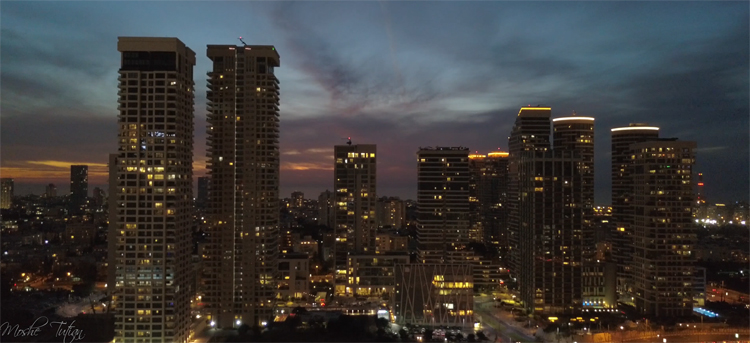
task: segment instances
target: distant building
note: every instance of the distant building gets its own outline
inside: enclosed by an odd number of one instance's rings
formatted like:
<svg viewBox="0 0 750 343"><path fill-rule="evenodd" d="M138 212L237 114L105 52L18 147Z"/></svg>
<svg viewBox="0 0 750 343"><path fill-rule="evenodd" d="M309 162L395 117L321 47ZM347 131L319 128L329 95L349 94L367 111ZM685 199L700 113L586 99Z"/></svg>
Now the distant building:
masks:
<svg viewBox="0 0 750 343"><path fill-rule="evenodd" d="M333 228L335 216L334 211L334 203L335 199L332 192L328 190L326 190L319 195L318 200L318 224Z"/></svg>
<svg viewBox="0 0 750 343"><path fill-rule="evenodd" d="M294 245L294 251L298 253L302 253L307 254L310 259L318 255L319 249L319 245L318 241L314 239L310 236L306 236L297 240Z"/></svg>
<svg viewBox="0 0 750 343"><path fill-rule="evenodd" d="M304 207L304 193L300 191L295 191L291 193L291 207L299 209Z"/></svg>
<svg viewBox="0 0 750 343"><path fill-rule="evenodd" d="M280 255L278 259L278 266L279 274L277 299L287 301L298 300L306 298L310 292L310 279L309 281L310 269L309 260L307 254L292 253Z"/></svg>
<svg viewBox="0 0 750 343"><path fill-rule="evenodd" d="M357 145L338 145L334 147L334 184L335 210L334 229L335 237L334 252L335 290L336 294L344 294L346 285L347 254L369 254L374 253L374 245L376 226L375 210L377 198L376 193L377 185L376 172L377 168L376 159L376 145L366 144Z"/></svg>
<svg viewBox="0 0 750 343"><path fill-rule="evenodd" d="M418 264L395 265L396 284L395 307L396 322L401 325L440 326L458 326L464 329L473 328L474 320L473 307L474 309L472 265L466 264Z"/></svg>
<svg viewBox="0 0 750 343"><path fill-rule="evenodd" d="M12 203L12 199L14 195L14 180L11 178L2 178L0 181L0 186L1 190L0 197L0 209L9 209Z"/></svg>
<svg viewBox="0 0 750 343"><path fill-rule="evenodd" d="M199 208L206 208L208 201L209 187L210 177L199 177L197 183L197 191L196 206Z"/></svg>
<svg viewBox="0 0 750 343"><path fill-rule="evenodd" d="M45 188L45 196L48 198L53 198L57 196L57 187L53 184L49 183Z"/></svg>
<svg viewBox="0 0 750 343"><path fill-rule="evenodd" d="M461 263L471 254L464 249L469 242L469 149L462 147L437 147L435 148L421 148L417 153L418 176L417 203L417 239L418 261L429 264L444 263Z"/></svg>
<svg viewBox="0 0 750 343"><path fill-rule="evenodd" d="M82 213L83 210L87 203L88 193L88 165L71 165L70 188L70 203L71 213L75 214Z"/></svg>
<svg viewBox="0 0 750 343"><path fill-rule="evenodd" d="M628 155L632 155L632 162L628 167L630 186L628 192L631 196L629 204L630 225L628 229L632 230L633 257L631 262L633 295L636 308L641 315L664 317L687 317L693 313L693 294L695 257L692 253L695 245L696 230L692 216L692 208L694 201L692 171L695 161L696 142L659 139L630 145Z"/></svg>
<svg viewBox="0 0 750 343"><path fill-rule="evenodd" d="M409 236L403 236L392 233L378 233L375 238L376 250L377 254L389 252L404 252L408 251Z"/></svg>
<svg viewBox="0 0 750 343"><path fill-rule="evenodd" d="M98 187L95 187L92 194L93 201L93 205L98 208L102 206L104 203L106 196L104 190Z"/></svg>
<svg viewBox="0 0 750 343"><path fill-rule="evenodd" d="M63 242L70 245L79 245L85 247L89 247L93 245L96 235L96 227L93 222L76 221L72 221L65 224L65 234L63 237Z"/></svg>
<svg viewBox="0 0 750 343"><path fill-rule="evenodd" d="M377 200L376 207L376 211L377 227L389 227L397 229L403 228L406 226L405 217L405 203L397 197L382 197Z"/></svg>

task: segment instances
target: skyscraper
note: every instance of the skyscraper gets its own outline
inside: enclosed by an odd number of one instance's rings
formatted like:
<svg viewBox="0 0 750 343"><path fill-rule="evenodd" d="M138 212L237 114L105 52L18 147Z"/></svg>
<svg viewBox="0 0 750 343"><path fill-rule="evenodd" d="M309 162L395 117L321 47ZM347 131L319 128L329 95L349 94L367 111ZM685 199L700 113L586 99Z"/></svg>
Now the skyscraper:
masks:
<svg viewBox="0 0 750 343"><path fill-rule="evenodd" d="M520 153L518 160L519 189L518 216L519 221L518 240L518 268L520 295L527 309L531 311L550 313L573 313L580 308L582 301L581 278L582 274L583 224L583 180L580 167L582 160L577 150L561 150L547 151L528 151Z"/></svg>
<svg viewBox="0 0 750 343"><path fill-rule="evenodd" d="M110 175L110 182L117 184L111 200L116 203L116 214L110 214L116 228L111 228L109 240L115 251L111 256L115 277L115 286L112 295L115 312L115 342L187 342L189 338L191 285L188 281L191 247L193 120L193 69L196 54L175 38L118 37L118 51L122 53L119 74L118 156L110 155L110 171L117 175Z"/></svg>
<svg viewBox="0 0 750 343"><path fill-rule="evenodd" d="M53 198L57 196L57 189L55 185L50 183L45 188L45 196L48 198Z"/></svg>
<svg viewBox="0 0 750 343"><path fill-rule="evenodd" d="M348 254L375 254L375 235L377 227L375 214L377 198L376 194L377 184L376 145L366 144L357 145L338 145L334 147L335 166L334 171L334 231L335 235L334 256L335 290L336 294L342 294L346 293Z"/></svg>
<svg viewBox="0 0 750 343"><path fill-rule="evenodd" d="M465 249L469 241L469 177L469 149L462 147L421 148L417 153L418 165L417 222L417 236L418 262L423 263L464 263L471 252Z"/></svg>
<svg viewBox="0 0 750 343"><path fill-rule="evenodd" d="M12 199L14 195L14 180L11 178L2 178L0 181L0 186L1 190L0 197L0 209L9 209L12 203Z"/></svg>
<svg viewBox="0 0 750 343"><path fill-rule="evenodd" d="M333 223L335 214L334 213L334 197L332 191L326 190L319 195L318 200L318 224L333 228L334 224Z"/></svg>
<svg viewBox="0 0 750 343"><path fill-rule="evenodd" d="M213 64L208 74L208 170L210 177L208 216L209 222L209 240L206 248L205 273L207 288L204 300L216 325L221 328L262 325L273 320L273 299L277 289L276 283L279 234L279 83L273 70L280 65L279 55L274 46L264 45L208 45L206 54Z"/></svg>
<svg viewBox="0 0 750 343"><path fill-rule="evenodd" d="M657 139L659 135L659 128L637 123L625 127L611 128L612 149L611 153L612 159L611 171L612 185L612 219L615 223L616 230L612 235L612 261L617 265L617 288L620 293L628 291L628 280L630 272L630 261L632 254L632 232L629 228L631 201L629 193L631 180L629 174L629 166L631 162L630 144Z"/></svg>
<svg viewBox="0 0 750 343"><path fill-rule="evenodd" d="M550 125L551 107L521 107L516 119L509 138L508 186L508 258L512 273L516 273L520 267L519 242L519 214L518 205L520 200L519 185L519 169L518 162L523 151L546 151L550 149Z"/></svg>
<svg viewBox="0 0 750 343"><path fill-rule="evenodd" d="M473 232L477 226L481 227L481 236L475 238L475 240L506 247L507 243L508 214L507 193L508 177L507 173L509 152L491 152L486 155L475 154L469 156L469 163L471 175L470 188L470 199L472 218L471 225Z"/></svg>
<svg viewBox="0 0 750 343"><path fill-rule="evenodd" d="M71 165L70 188L70 205L71 213L76 214L81 213L87 201L88 193L88 165Z"/></svg>
<svg viewBox="0 0 750 343"><path fill-rule="evenodd" d="M632 162L627 169L630 181L629 202L631 220L628 229L632 231L632 295L635 299L635 306L641 315L665 317L686 317L691 315L693 310L693 290L695 259L693 252L697 233L692 216L694 201L692 170L695 160L696 143L671 139L659 139L630 145L629 154L633 157Z"/></svg>

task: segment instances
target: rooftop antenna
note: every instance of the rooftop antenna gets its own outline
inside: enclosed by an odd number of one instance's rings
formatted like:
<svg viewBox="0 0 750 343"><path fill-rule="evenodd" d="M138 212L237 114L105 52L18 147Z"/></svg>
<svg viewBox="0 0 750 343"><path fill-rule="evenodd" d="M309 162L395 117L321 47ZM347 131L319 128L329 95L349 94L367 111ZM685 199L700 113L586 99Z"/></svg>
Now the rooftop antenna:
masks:
<svg viewBox="0 0 750 343"><path fill-rule="evenodd" d="M244 41L242 37L237 38L239 39L241 43L245 46L247 46L247 45Z"/></svg>
<svg viewBox="0 0 750 343"><path fill-rule="evenodd" d="M352 142L351 137L346 137L348 138L343 138L341 139L346 139L348 140L346 144L350 146L352 145Z"/></svg>

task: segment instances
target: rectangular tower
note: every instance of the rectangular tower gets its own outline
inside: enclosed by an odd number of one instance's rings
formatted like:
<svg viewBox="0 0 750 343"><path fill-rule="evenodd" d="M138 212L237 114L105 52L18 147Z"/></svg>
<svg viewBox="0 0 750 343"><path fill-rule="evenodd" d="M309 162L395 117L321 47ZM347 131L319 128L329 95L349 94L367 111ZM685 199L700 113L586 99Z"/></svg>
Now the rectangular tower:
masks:
<svg viewBox="0 0 750 343"><path fill-rule="evenodd" d="M507 248L508 208L507 200L508 168L508 152L499 152L495 151L484 155L477 154L469 155L471 178L470 182L471 224L472 236L478 235L476 228L481 226L481 234L475 240L490 244L498 245L503 248Z"/></svg>
<svg viewBox="0 0 750 343"><path fill-rule="evenodd" d="M636 308L641 315L664 317L686 317L691 315L693 310L693 290L695 259L693 253L697 232L692 216L692 209L695 197L693 191L692 168L695 162L696 142L659 139L630 145L629 153L632 157L632 163L629 167L630 183L631 214L630 227L632 231L632 285Z"/></svg>
<svg viewBox="0 0 750 343"><path fill-rule="evenodd" d="M631 144L657 139L659 135L659 128L636 123L625 127L611 128L612 159L611 166L612 190L612 219L615 224L615 230L612 234L612 261L617 267L617 288L619 293L627 293L629 288L628 283L630 272L630 262L632 254L632 232L629 227L630 213L630 186L632 181L629 174L629 167L632 162L629 149Z"/></svg>
<svg viewBox="0 0 750 343"><path fill-rule="evenodd" d="M12 203L12 199L14 195L14 180L11 178L2 178L0 181L0 191L1 189L0 198L0 209L9 209Z"/></svg>
<svg viewBox="0 0 750 343"><path fill-rule="evenodd" d="M72 214L80 214L86 205L88 194L88 165L71 165L70 184L70 209Z"/></svg>
<svg viewBox="0 0 750 343"><path fill-rule="evenodd" d="M209 239L206 250L205 272L208 286L204 300L208 307L215 325L221 328L262 325L273 320L273 300L277 289L279 226L279 83L273 70L280 65L279 55L274 46L264 45L207 45L207 55L213 66L208 73L208 138L207 165L210 181L208 197Z"/></svg>
<svg viewBox="0 0 750 343"><path fill-rule="evenodd" d="M418 262L423 263L463 263L472 252L465 249L469 241L470 222L469 195L469 149L462 147L438 147L434 148L420 148L417 154L418 163L417 224L417 236Z"/></svg>
<svg viewBox="0 0 750 343"><path fill-rule="evenodd" d="M114 244L115 285L112 296L115 310L115 342L188 342L190 327L190 299L193 294L188 275L191 250L193 121L194 102L193 85L193 69L196 54L175 38L118 37L118 50L122 53L119 74L118 156L110 158L110 170L118 175L109 179L118 184L112 200L117 202L116 215L112 215L116 226L109 238Z"/></svg>
<svg viewBox="0 0 750 343"><path fill-rule="evenodd" d="M511 272L515 274L519 268L519 223L518 204L520 200L518 166L518 161L522 152L527 151L546 151L550 149L550 124L551 108L538 106L534 107L521 107L516 119L509 138L508 186L508 256Z"/></svg>
<svg viewBox="0 0 750 343"><path fill-rule="evenodd" d="M529 311L551 313L573 313L580 308L582 301L581 281L583 240L582 231L583 196L582 191L583 180L580 168L582 160L577 151L556 150L547 152L539 151L529 151L521 153L518 159L519 191L520 200L518 204L519 232L519 267L516 273L519 277L519 286L522 300Z"/></svg>
<svg viewBox="0 0 750 343"><path fill-rule="evenodd" d="M334 254L334 266L336 294L344 294L346 290L348 254L375 254L375 235L377 227L375 214L377 198L376 193L376 145L366 144L356 145L338 145L334 147L335 164L334 169L334 231L335 235Z"/></svg>

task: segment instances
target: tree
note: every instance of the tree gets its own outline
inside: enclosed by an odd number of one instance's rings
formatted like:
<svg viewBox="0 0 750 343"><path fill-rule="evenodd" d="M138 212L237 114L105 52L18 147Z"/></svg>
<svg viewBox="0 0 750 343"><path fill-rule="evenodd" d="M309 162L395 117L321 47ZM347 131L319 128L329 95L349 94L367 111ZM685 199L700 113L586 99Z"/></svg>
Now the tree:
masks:
<svg viewBox="0 0 750 343"><path fill-rule="evenodd" d="M481 341L487 341L490 339L481 331L477 333L476 337Z"/></svg>
<svg viewBox="0 0 750 343"><path fill-rule="evenodd" d="M476 342L476 339L474 334L469 334L467 338L468 342Z"/></svg>

